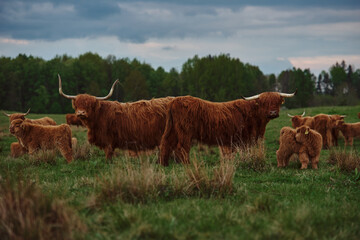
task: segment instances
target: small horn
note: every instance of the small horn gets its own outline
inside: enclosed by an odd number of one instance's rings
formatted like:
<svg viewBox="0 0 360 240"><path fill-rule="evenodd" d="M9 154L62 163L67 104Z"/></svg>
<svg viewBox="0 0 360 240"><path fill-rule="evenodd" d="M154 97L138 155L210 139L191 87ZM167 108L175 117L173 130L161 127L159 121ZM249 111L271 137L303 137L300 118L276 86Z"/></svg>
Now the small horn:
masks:
<svg viewBox="0 0 360 240"><path fill-rule="evenodd" d="M294 116L288 113L287 115L292 118L294 117Z"/></svg>
<svg viewBox="0 0 360 240"><path fill-rule="evenodd" d="M77 96L68 95L64 94L62 90L62 84L60 75L58 73L59 85L59 94L64 97L68 99L75 99L76 97Z"/></svg>
<svg viewBox="0 0 360 240"><path fill-rule="evenodd" d="M30 107L26 113L24 113L24 116L28 115L30 111Z"/></svg>
<svg viewBox="0 0 360 240"><path fill-rule="evenodd" d="M254 100L259 98L260 94L257 95L256 95L249 97L243 97L242 95L242 99L247 100Z"/></svg>
<svg viewBox="0 0 360 240"><path fill-rule="evenodd" d="M10 114L8 114L3 111L4 112L2 112L5 116L10 117Z"/></svg>
<svg viewBox="0 0 360 240"><path fill-rule="evenodd" d="M296 95L297 91L297 90L296 88L295 92L290 94L286 93L280 93L279 92L280 96L290 98L288 97L292 97Z"/></svg>
<svg viewBox="0 0 360 240"><path fill-rule="evenodd" d="M303 113L301 116L302 117L306 116L305 115L305 109Z"/></svg>
<svg viewBox="0 0 360 240"><path fill-rule="evenodd" d="M119 82L118 78L113 84L108 95L104 97L96 97L96 99L101 100L106 100L110 98L112 96L114 89L116 83L120 83Z"/></svg>

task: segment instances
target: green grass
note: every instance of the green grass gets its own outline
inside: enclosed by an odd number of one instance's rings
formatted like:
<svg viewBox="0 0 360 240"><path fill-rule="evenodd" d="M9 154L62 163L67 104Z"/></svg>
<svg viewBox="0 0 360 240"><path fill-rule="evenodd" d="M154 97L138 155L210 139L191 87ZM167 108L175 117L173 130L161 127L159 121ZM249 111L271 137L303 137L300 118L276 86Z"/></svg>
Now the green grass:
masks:
<svg viewBox="0 0 360 240"><path fill-rule="evenodd" d="M207 194L196 194L196 190L183 189L191 167L173 163L167 169L155 164L157 153L148 157L134 158L127 157L121 150L112 162L106 161L103 152L94 147L88 159L79 159L69 164L59 155L48 163L33 161L27 156L15 159L10 157L10 144L16 140L8 131L8 119L0 114L0 181L7 179L18 179L35 183L42 192L51 199L60 200L78 216L86 230L72 234L74 238L85 239L358 239L360 235L360 190L359 173L354 171L343 171L338 166L327 162L331 152L327 150L322 151L318 170L300 170L300 163L295 161L290 163L286 169L278 169L275 152L278 148L279 131L282 127L292 125L287 114L301 114L303 109L282 110L278 119L273 120L268 124L265 136L265 147L266 151L265 166L253 169L243 162L237 165L233 178L231 191L227 191L223 194L218 194L204 188ZM110 196L110 202L101 193L103 188L107 188L107 179L128 182L125 194L131 194L135 186L131 185L132 177L139 173L150 177L141 181L151 181L153 174L163 174L165 179L148 193L140 189L148 198L144 201L144 196L133 195L131 201L117 195ZM213 184L215 169L219 168L220 156L217 147L201 151L195 146L191 152L191 159L197 159L198 163L204 162L202 169L206 184ZM322 113L347 115L346 122L355 122L360 121L357 117L360 106L354 107L323 107L306 109L306 116ZM353 148L343 148L344 142L340 138L338 150L360 154L360 139L355 139ZM87 139L84 129L75 127L72 134L79 139L78 145L83 145ZM58 123L65 123L65 115L49 115ZM29 114L29 118L37 118L45 115ZM152 186L150 182L142 186L146 188Z"/></svg>

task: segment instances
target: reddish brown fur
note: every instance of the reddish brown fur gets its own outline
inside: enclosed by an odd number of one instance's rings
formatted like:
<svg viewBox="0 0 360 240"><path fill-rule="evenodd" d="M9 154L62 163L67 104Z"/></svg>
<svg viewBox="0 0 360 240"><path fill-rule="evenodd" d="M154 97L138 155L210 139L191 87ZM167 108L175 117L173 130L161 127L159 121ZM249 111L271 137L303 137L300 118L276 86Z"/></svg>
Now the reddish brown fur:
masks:
<svg viewBox="0 0 360 240"><path fill-rule="evenodd" d="M39 119L31 119L25 118L25 114L21 113L14 113L9 115L9 123L10 123L14 120L19 119L23 120L28 123L43 125L56 125L56 122L52 119L48 117L44 117ZM18 138L18 143L19 145L13 144L11 144L11 155L14 157L19 157L22 155L27 153L27 149L22 147L21 144L19 144L19 140Z"/></svg>
<svg viewBox="0 0 360 240"><path fill-rule="evenodd" d="M333 138L331 120L329 116L330 115L323 114L319 114L313 117L302 117L299 115L292 117L292 126L295 128L302 126L307 126L321 134L323 141L323 147L326 148L331 147L333 144Z"/></svg>
<svg viewBox="0 0 360 240"><path fill-rule="evenodd" d="M73 105L76 114L81 120L88 130L88 139L89 143L93 144L104 150L107 158L112 158L115 148L126 149L136 151L149 150L159 146L162 134L164 130L166 121L166 109L167 105L174 97L161 98L149 100L144 100L131 103L121 103L114 101L109 101L99 100L92 96L87 94L79 94L73 101Z"/></svg>
<svg viewBox="0 0 360 240"><path fill-rule="evenodd" d="M22 147L20 143L18 142L13 142L10 147L11 151L11 157L16 158L21 156L27 153L26 148Z"/></svg>
<svg viewBox="0 0 360 240"><path fill-rule="evenodd" d="M337 120L337 125L344 137L345 141L345 145L349 145L352 146L353 144L353 138L356 137L360 137L360 122L356 123L346 123L342 120L338 121Z"/></svg>
<svg viewBox="0 0 360 240"><path fill-rule="evenodd" d="M175 150L175 154L183 163L189 163L189 154L191 143L194 139L201 143L209 145L218 145L221 147L229 147L233 148L240 145L248 145L253 143L264 136L266 124L273 118L278 117L280 107L284 100L279 93L274 93L268 92L260 94L259 98L255 100L236 100L228 102L217 103L204 100L191 96L177 97L170 103L167 115L167 119L166 128L160 144L160 155L159 162L163 165L167 166L170 153Z"/></svg>
<svg viewBox="0 0 360 240"><path fill-rule="evenodd" d="M320 155L322 147L322 136L316 131L311 129L307 126L302 126L296 129L296 135L295 137L297 142L300 143L305 150L309 158L307 159L303 159L302 165L301 169L307 168L310 159L312 166L313 169L317 169Z"/></svg>
<svg viewBox="0 0 360 240"><path fill-rule="evenodd" d="M295 138L296 134L296 130L292 128L288 127L283 127L280 131L280 136L279 140L280 144L279 148L276 152L278 167L285 167L288 165L290 158L293 154L297 154L299 155L299 159L301 163L305 163L309 161L309 157L306 151L306 148L301 145L303 144L298 143Z"/></svg>
<svg viewBox="0 0 360 240"><path fill-rule="evenodd" d="M344 120L345 116L341 115L329 115L330 119L329 128L331 129L332 141L332 146L338 146L339 128L337 126L336 122L339 120Z"/></svg>
<svg viewBox="0 0 360 240"><path fill-rule="evenodd" d="M17 119L12 121L10 125L10 132L18 138L21 145L31 154L41 149L44 150L58 149L69 164L73 159L72 153L71 138L71 132L70 128L67 124L63 124L55 126L47 126L29 123L21 119Z"/></svg>
<svg viewBox="0 0 360 240"><path fill-rule="evenodd" d="M75 115L77 114L66 114L66 123L69 125L80 126L84 126L81 120L82 119L80 119Z"/></svg>

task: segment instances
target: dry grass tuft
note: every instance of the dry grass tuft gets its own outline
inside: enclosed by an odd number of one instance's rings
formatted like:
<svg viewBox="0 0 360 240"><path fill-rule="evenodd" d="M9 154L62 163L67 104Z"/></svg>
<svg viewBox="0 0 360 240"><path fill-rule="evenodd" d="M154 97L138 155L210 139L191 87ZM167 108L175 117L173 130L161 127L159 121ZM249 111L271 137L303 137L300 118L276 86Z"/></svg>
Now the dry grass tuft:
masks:
<svg viewBox="0 0 360 240"><path fill-rule="evenodd" d="M54 200L43 194L41 190L33 183L19 180L16 182L12 182L8 179L0 182L0 236L4 239L73 239L78 237L86 231L86 227L74 212L63 202L59 200Z"/></svg>
<svg viewBox="0 0 360 240"><path fill-rule="evenodd" d="M338 168L343 171L350 172L354 171L356 168L360 171L360 157L358 153L354 150L352 149L348 152L347 153L346 149L340 150L334 149L333 151L332 149L328 158L328 163L333 165L337 165Z"/></svg>
<svg viewBox="0 0 360 240"><path fill-rule="evenodd" d="M75 148L74 146L73 149L73 156L75 160L89 160L92 156L94 153L94 148L87 142L83 143L85 144L79 145L81 144L76 144Z"/></svg>
<svg viewBox="0 0 360 240"><path fill-rule="evenodd" d="M172 199L178 197L198 196L203 197L219 196L221 197L233 193L233 179L237 165L232 161L222 161L219 165L214 168L207 168L203 162L200 162L195 159L191 164L178 167L173 169L166 174L163 167L150 162L149 160L141 161L139 165L135 163L127 162L123 167L115 169L111 174L103 175L100 180L99 193L95 198L90 205L98 205L102 202L119 200L129 203L143 203L161 198Z"/></svg>
<svg viewBox="0 0 360 240"><path fill-rule="evenodd" d="M29 162L33 164L37 165L42 163L55 164L56 162L57 153L56 150L40 150L31 155L29 155Z"/></svg>
<svg viewBox="0 0 360 240"><path fill-rule="evenodd" d="M263 140L259 140L257 143L252 146L248 147L238 147L236 152L236 156L235 158L238 162L239 165L243 168L250 169L256 171L262 171L266 169L266 157L265 144Z"/></svg>
<svg viewBox="0 0 360 240"><path fill-rule="evenodd" d="M113 201L117 199L120 199L125 202L134 203L139 202L144 203L150 200L157 199L165 187L166 181L166 176L164 172L160 167L150 163L149 161L143 161L139 166L135 166L130 162L125 164L124 168L115 169L111 174L107 174L102 177L100 187L101 191L98 197L98 201Z"/></svg>

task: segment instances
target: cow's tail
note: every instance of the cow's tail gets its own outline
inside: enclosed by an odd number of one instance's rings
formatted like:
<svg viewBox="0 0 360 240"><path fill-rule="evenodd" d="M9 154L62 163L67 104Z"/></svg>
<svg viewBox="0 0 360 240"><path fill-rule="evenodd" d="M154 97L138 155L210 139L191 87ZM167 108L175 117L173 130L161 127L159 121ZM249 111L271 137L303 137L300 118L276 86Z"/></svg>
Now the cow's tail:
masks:
<svg viewBox="0 0 360 240"><path fill-rule="evenodd" d="M168 107L168 111L166 113L166 122L164 132L162 138L163 139L168 139L171 133L173 126L173 121L172 108L173 102L170 102Z"/></svg>
<svg viewBox="0 0 360 240"><path fill-rule="evenodd" d="M67 143L71 150L72 148L72 134L70 126L66 124L64 124L66 132L66 136L71 136L67 139L68 143Z"/></svg>

